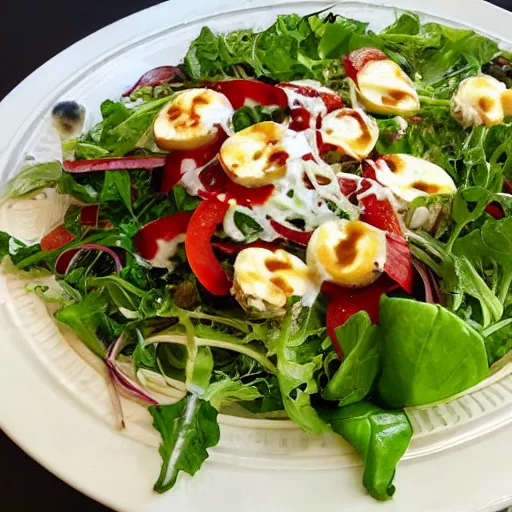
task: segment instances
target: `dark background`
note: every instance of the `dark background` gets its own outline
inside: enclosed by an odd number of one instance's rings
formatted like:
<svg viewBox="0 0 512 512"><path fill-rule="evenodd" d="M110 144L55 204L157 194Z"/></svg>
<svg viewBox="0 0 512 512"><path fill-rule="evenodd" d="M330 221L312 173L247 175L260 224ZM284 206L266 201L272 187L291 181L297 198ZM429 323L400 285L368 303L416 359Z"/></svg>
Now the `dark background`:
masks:
<svg viewBox="0 0 512 512"><path fill-rule="evenodd" d="M162 2L147 0L90 0L74 2L70 0L16 0L12 1L4 0L0 12L0 99L35 69L61 51L80 39L121 18ZM37 509L46 510L64 510L96 512L105 512L109 510L80 494L42 468L0 432L0 492L1 508L7 512L30 511ZM494 4L512 10L512 0L491 0ZM207 6L209 1L203 0Z"/></svg>

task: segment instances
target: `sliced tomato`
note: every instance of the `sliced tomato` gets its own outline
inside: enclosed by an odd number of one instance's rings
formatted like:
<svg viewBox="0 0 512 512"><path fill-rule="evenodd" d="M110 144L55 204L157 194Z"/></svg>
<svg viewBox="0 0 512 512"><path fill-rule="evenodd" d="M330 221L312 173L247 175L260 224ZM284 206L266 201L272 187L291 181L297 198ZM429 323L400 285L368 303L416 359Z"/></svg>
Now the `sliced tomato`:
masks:
<svg viewBox="0 0 512 512"><path fill-rule="evenodd" d="M291 241L303 246L307 246L311 237L313 233L309 232L292 229L282 225L271 219L271 225L276 232L283 238L287 240Z"/></svg>
<svg viewBox="0 0 512 512"><path fill-rule="evenodd" d="M388 59L387 55L379 49L371 47L365 47L354 51L343 57L343 61L347 77L353 80L357 85L357 75L369 62L384 60Z"/></svg>
<svg viewBox="0 0 512 512"><path fill-rule="evenodd" d="M223 130L219 130L217 137L210 143L196 149L191 150L175 151L168 154L165 161L164 173L161 185L161 193L168 193L181 179L186 172L195 170L203 167L215 158L227 136Z"/></svg>
<svg viewBox="0 0 512 512"><path fill-rule="evenodd" d="M275 251L280 248L280 245L274 242L267 242L258 240L254 242L246 244L242 243L224 242L213 242L212 246L220 251L225 254L230 256L236 254L242 250L248 248L254 248L252 247L260 248L269 249L267 250Z"/></svg>
<svg viewBox="0 0 512 512"><path fill-rule="evenodd" d="M188 262L193 272L201 284L213 295L220 296L229 294L231 283L226 272L217 259L213 250L211 239L219 225L223 220L230 205L211 199L202 202L195 210L190 221L186 232L185 247Z"/></svg>
<svg viewBox="0 0 512 512"><path fill-rule="evenodd" d="M225 95L232 105L235 110L249 104L254 103L264 106L276 105L282 108L286 108L288 104L287 97L283 90L276 86L255 80L231 80L227 81L216 82L209 87Z"/></svg>
<svg viewBox="0 0 512 512"><path fill-rule="evenodd" d="M322 290L326 295L330 295L332 299L328 304L326 318L326 327L334 347L340 359L343 360L343 352L335 333L335 329L343 325L352 316L360 311L367 311L373 324L378 324L379 320L379 303L382 295L397 288L396 283L392 282L385 274L374 283L366 288L358 289L349 289L336 286L329 283L324 283Z"/></svg>
<svg viewBox="0 0 512 512"><path fill-rule="evenodd" d="M192 215L192 212L181 212L158 219L147 224L138 232L134 239L134 245L137 252L144 258L151 261L156 256L159 249L158 240L169 242L173 240L178 236L186 233L188 224Z"/></svg>
<svg viewBox="0 0 512 512"><path fill-rule="evenodd" d="M58 249L66 245L75 240L75 236L61 225L60 225L43 237L40 243L41 250L46 251L50 251Z"/></svg>
<svg viewBox="0 0 512 512"><path fill-rule="evenodd" d="M199 179L204 188L197 193L204 199L217 199L226 202L233 199L241 206L263 205L270 197L274 189L274 185L267 185L262 187L252 188L248 188L233 182L227 175L219 162L216 161L204 169L199 173Z"/></svg>

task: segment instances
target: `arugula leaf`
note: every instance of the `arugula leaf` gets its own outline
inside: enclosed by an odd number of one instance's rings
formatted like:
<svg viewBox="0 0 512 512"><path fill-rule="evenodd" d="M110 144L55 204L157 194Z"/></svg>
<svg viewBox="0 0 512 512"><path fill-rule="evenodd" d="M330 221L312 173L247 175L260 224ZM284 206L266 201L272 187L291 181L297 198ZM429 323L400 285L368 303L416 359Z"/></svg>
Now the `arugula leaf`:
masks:
<svg viewBox="0 0 512 512"><path fill-rule="evenodd" d="M454 250L455 254L466 257L470 261L479 269L483 275L490 274L495 278L496 276L495 267L497 263L500 268L500 276L497 293L499 300L503 305L508 295L512 281L512 258L510 257L512 253L512 217L507 217L500 220L488 219L480 229L476 229L466 236L460 239L455 243Z"/></svg>
<svg viewBox="0 0 512 512"><path fill-rule="evenodd" d="M373 497L378 500L386 500L392 498L396 490L393 484L397 464L408 448L413 432L407 416L401 411L387 411L367 402L361 402L333 410L323 410L319 412L323 419L329 423L334 432L340 435L354 447L363 460L365 467L363 478L363 483Z"/></svg>
<svg viewBox="0 0 512 512"><path fill-rule="evenodd" d="M489 365L491 365L502 358L512 350L512 324L509 322L512 315L512 311L509 309L506 314L507 320L503 322L503 326L495 330L484 338L485 346L487 354Z"/></svg>
<svg viewBox="0 0 512 512"><path fill-rule="evenodd" d="M162 466L160 475L154 487L155 491L162 493L170 489L175 485L180 471L184 471L192 476L197 472L208 457L207 448L217 445L219 441L220 431L217 421L217 410L207 402L201 399L196 395L190 394L175 404L170 405L150 406L149 411L153 418L155 428L160 432L162 439L159 451L162 458Z"/></svg>
<svg viewBox="0 0 512 512"><path fill-rule="evenodd" d="M134 109L129 109L121 102L105 101L101 106L103 121L97 125L87 134L78 141L77 145L79 151L77 157L90 157L92 150L95 154L102 153L101 157L108 156L112 157L123 156L138 148L147 148L151 151L157 151L151 139L150 129L155 118L165 104L170 101L171 97L164 97L147 102ZM79 144L89 144L85 148ZM97 147L92 149L91 144ZM106 150L108 154L100 150Z"/></svg>
<svg viewBox="0 0 512 512"><path fill-rule="evenodd" d="M251 217L241 212L237 211L234 214L234 221L239 230L245 235L245 241L248 243L252 242L258 239L260 234L264 229Z"/></svg>
<svg viewBox="0 0 512 512"><path fill-rule="evenodd" d="M480 334L451 312L437 305L422 303L412 300L382 296L380 307L380 326L383 337L383 371L378 383L379 392L385 403L392 407L415 406L435 402L454 395L478 383L488 376L487 357L483 340Z"/></svg>
<svg viewBox="0 0 512 512"><path fill-rule="evenodd" d="M104 184L100 196L100 201L102 202L113 201L111 202L121 201L128 210L133 214L132 206L130 173L127 171L106 171Z"/></svg>
<svg viewBox="0 0 512 512"><path fill-rule="evenodd" d="M318 303L311 308L302 307L299 303L295 303L290 308L282 322L279 331L274 332L274 338L270 341L271 345L270 355L275 354L277 358L278 379L284 406L290 418L305 430L317 434L326 432L327 428L311 404L311 395L318 393L318 385L315 379L315 374L321 367L322 357L319 351L325 332L325 322L323 312Z"/></svg>
<svg viewBox="0 0 512 512"><path fill-rule="evenodd" d="M88 184L83 185L74 180L72 176L67 173L63 173L57 184L57 190L59 194L68 194L85 203L95 203L99 200L99 195L95 188L92 185Z"/></svg>
<svg viewBox="0 0 512 512"><path fill-rule="evenodd" d="M342 348L345 357L339 369L329 381L322 394L323 398L330 400L339 400L339 407L349 405L360 401L368 395L380 369L380 357L378 344L379 338L378 328L372 324L368 315L364 310L349 318L345 324L334 331Z"/></svg>
<svg viewBox="0 0 512 512"><path fill-rule="evenodd" d="M40 189L48 187L53 187L58 182L62 175L62 166L60 162L51 162L47 163L37 164L25 168L7 183L1 198L11 198L20 197Z"/></svg>
<svg viewBox="0 0 512 512"><path fill-rule="evenodd" d="M105 358L106 354L105 346L99 338L97 334L98 329L105 318L109 303L102 291L96 291L87 295L79 302L71 304L60 309L54 315L56 320L72 328L89 349L101 358Z"/></svg>

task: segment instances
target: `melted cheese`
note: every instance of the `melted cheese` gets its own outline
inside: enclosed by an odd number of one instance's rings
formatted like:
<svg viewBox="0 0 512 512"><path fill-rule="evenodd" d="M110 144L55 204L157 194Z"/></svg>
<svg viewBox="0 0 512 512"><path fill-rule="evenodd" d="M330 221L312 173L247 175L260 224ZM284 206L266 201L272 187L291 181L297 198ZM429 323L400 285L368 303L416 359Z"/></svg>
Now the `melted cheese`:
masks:
<svg viewBox="0 0 512 512"><path fill-rule="evenodd" d="M355 90L357 98L367 111L375 113L402 115L412 115L420 109L420 102L411 80L398 64L389 59L368 62L357 75L357 86L352 82L352 86Z"/></svg>
<svg viewBox="0 0 512 512"><path fill-rule="evenodd" d="M319 281L328 281L346 287L362 287L370 285L379 277L383 270L386 259L386 234L382 231L361 221L337 220L326 222L316 229L308 245L307 252L307 263Z"/></svg>
<svg viewBox="0 0 512 512"><path fill-rule="evenodd" d="M505 116L503 101L502 96L505 92L506 87L503 83L488 75L482 74L467 78L460 83L458 88L452 99L451 107L454 118L465 127L476 125L485 125L490 126L502 123ZM505 100L508 98L508 93L504 96ZM507 105L509 101L504 101Z"/></svg>
<svg viewBox="0 0 512 512"><path fill-rule="evenodd" d="M410 155L402 154L395 154L381 157L374 165L377 181L381 184L390 189L396 196L405 201L410 202L418 197L434 194L454 194L457 190L454 182L447 172L437 165L427 161Z"/></svg>
<svg viewBox="0 0 512 512"><path fill-rule="evenodd" d="M297 257L281 249L274 252L261 248L246 248L239 253L234 264L234 274L233 287L231 292L244 309L250 313L264 314L268 316L279 316L283 314L287 299L292 296L298 296L317 295L318 289L311 278L308 266Z"/></svg>
<svg viewBox="0 0 512 512"><path fill-rule="evenodd" d="M345 154L356 160L360 160L368 156L375 146L379 136L379 129L376 121L365 114L364 110L358 109L343 108L332 112L323 118L321 128L322 138L323 142L335 145Z"/></svg>
<svg viewBox="0 0 512 512"><path fill-rule="evenodd" d="M212 141L217 135L220 126L224 126L232 116L234 111L228 99L221 93L208 89L199 88L182 91L176 94L173 100L163 108L156 118L153 127L155 141L160 148L166 150L181 150L198 148Z"/></svg>

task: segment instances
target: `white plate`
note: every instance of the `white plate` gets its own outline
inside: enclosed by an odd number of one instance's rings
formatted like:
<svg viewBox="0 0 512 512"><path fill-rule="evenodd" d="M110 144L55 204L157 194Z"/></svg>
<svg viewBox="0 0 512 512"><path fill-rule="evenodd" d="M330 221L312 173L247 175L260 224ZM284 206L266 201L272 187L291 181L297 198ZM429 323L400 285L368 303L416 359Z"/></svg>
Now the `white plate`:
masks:
<svg viewBox="0 0 512 512"><path fill-rule="evenodd" d="M1 319L3 337L0 346L0 406L2 427L29 453L68 483L119 510L156 510L177 506L193 512L208 506L210 510L307 510L315 506L342 506L364 511L378 506L392 510L492 510L512 499L512 431L509 425L512 418L512 383L509 368L499 373L489 382L447 406L442 405L411 412L416 436L397 474L397 496L385 505L372 502L361 487L360 467L350 448L334 439L313 440L287 423L255 423L237 418L223 417L221 445L213 451L212 460L194 480L184 476L176 489L162 497L150 492L160 465L155 446L159 439L149 427L148 417L140 407L127 403L130 428L128 434L139 441L133 441L108 427L112 417L102 375L83 362L56 329L45 310L33 295L26 295L20 282L8 278L1 281L10 316L17 325L9 328L9 318ZM204 23L223 31L272 23L277 13L317 11L330 3L321 1L301 2L283 0L269 8L270 0L254 0L241 4L231 0L221 0L215 3L215 15L207 17L200 1L166 3L116 23L68 49L34 73L0 104L0 170L4 179L17 171L27 150L36 158L47 159L50 145L41 138L49 108L59 99L76 99L88 106L90 124L103 98L116 97L144 71L154 66L178 62ZM428 8L419 1L375 2L420 10L478 28L506 41L512 15L477 0L428 2ZM337 10L354 17L386 25L392 18L392 12L343 1ZM445 450L485 434L478 442L447 451Z"/></svg>

